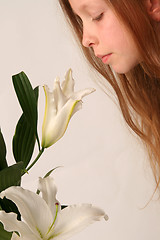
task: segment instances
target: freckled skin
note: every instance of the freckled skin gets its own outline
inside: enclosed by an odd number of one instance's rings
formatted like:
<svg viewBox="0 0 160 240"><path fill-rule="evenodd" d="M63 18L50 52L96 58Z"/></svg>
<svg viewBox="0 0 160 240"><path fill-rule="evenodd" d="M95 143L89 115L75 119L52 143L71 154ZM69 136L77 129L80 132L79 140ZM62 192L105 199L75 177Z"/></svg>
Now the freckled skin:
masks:
<svg viewBox="0 0 160 240"><path fill-rule="evenodd" d="M136 66L140 61L140 56L136 46L130 34L127 30L122 22L118 18L114 13L112 9L108 6L104 0L69 0L71 6L74 12L81 18L83 25L83 37L82 44L86 47L92 47L96 56L99 55L106 55L110 53L112 54L107 61L107 65L108 63L116 73L126 73Z"/></svg>

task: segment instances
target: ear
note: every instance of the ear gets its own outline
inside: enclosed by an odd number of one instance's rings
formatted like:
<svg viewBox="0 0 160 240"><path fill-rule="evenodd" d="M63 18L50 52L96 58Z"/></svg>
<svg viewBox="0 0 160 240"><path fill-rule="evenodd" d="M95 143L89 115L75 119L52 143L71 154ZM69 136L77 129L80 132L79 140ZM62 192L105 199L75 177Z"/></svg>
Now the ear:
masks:
<svg viewBox="0 0 160 240"><path fill-rule="evenodd" d="M145 0L148 13L151 17L152 19L158 22L160 22L160 0Z"/></svg>

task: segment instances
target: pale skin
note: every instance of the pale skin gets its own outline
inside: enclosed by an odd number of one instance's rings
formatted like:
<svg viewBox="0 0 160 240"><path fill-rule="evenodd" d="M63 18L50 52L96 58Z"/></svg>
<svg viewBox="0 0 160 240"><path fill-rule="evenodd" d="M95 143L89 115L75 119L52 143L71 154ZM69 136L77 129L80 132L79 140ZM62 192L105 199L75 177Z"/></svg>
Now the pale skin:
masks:
<svg viewBox="0 0 160 240"><path fill-rule="evenodd" d="M110 65L113 70L118 73L127 73L138 64L141 60L140 55L131 35L124 25L119 19L109 5L103 0L68 0L74 12L79 16L82 21L83 25L83 35L82 44L86 47L92 47L95 55L101 59L104 63ZM160 0L144 0L148 11L153 20L159 22L160 12Z"/></svg>

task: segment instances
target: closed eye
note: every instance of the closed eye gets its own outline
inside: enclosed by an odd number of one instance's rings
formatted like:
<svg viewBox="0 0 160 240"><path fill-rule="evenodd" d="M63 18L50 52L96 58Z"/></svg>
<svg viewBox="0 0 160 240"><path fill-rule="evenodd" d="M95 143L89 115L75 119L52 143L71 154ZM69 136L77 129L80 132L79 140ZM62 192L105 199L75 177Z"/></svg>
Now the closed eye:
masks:
<svg viewBox="0 0 160 240"><path fill-rule="evenodd" d="M102 19L103 15L103 13L100 14L96 17L91 20L95 21L100 21Z"/></svg>

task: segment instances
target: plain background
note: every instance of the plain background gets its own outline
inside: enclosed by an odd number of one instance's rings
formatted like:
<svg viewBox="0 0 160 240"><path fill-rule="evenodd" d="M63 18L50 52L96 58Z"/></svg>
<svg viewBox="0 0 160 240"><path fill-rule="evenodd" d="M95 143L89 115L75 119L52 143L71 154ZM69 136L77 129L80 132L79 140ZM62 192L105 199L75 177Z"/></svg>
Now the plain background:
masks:
<svg viewBox="0 0 160 240"><path fill-rule="evenodd" d="M69 68L73 68L73 76L76 82L75 90L79 90L89 87L95 87L97 91L83 99L83 108L72 118L64 137L53 146L46 150L36 166L24 177L22 185L26 188L36 191L38 176L42 177L51 169L58 166L63 166L55 171L52 175L55 179L58 189L57 197L61 203L66 204L87 203L91 203L104 209L109 217L109 221L103 221L95 223L76 235L72 237L72 240L88 239L97 240L129 240L158 240L160 237L160 202L156 194L151 202L145 207L153 193L154 189L154 181L146 154L141 143L127 127L122 117L118 106L98 86L95 82L98 78L87 65L65 21L57 0L0 0L0 77L1 81L0 94L0 107L1 111L0 126L5 138L7 149L7 158L10 164L14 163L12 152L12 138L14 134L16 124L21 114L21 110L13 88L11 76L23 70L31 80L33 87L40 85L46 84L52 89L54 77L58 76L63 80L65 73ZM41 128L44 110L44 95L42 87L40 87L39 112L39 134L41 137ZM34 156L38 153L35 151Z"/></svg>

